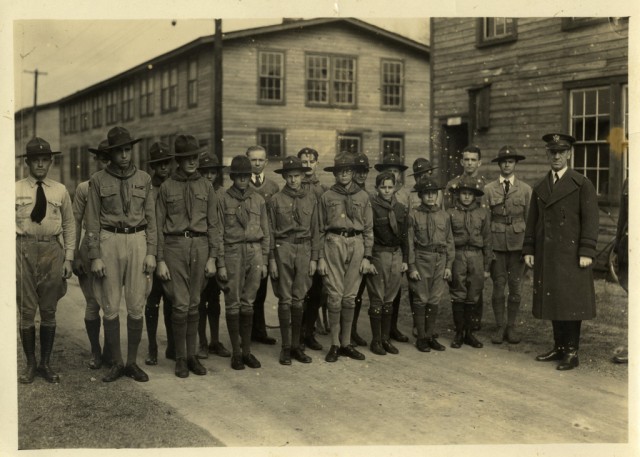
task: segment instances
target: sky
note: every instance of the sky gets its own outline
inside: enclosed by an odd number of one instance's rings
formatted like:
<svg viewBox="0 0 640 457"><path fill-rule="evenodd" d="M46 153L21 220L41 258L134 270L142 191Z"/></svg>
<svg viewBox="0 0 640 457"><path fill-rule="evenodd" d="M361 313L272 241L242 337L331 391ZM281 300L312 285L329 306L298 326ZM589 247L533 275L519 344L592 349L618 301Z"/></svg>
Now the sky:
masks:
<svg viewBox="0 0 640 457"><path fill-rule="evenodd" d="M214 34L214 20L191 19L178 19L173 26L171 19L158 20L21 20L14 23L14 53L15 109L33 106L34 86L34 76L32 72L36 69L41 73L38 78L38 105L54 101L126 70L144 61L169 51L200 37ZM425 44L429 41L429 18L378 19L366 18L368 22ZM282 18L272 19L223 19L223 32L281 23Z"/></svg>

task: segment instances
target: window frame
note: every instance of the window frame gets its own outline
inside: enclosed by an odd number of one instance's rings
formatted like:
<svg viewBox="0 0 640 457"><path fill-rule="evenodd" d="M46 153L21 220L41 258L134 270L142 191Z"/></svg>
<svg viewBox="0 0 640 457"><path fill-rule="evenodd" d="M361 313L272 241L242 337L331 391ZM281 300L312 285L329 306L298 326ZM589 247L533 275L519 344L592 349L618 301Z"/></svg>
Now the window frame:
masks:
<svg viewBox="0 0 640 457"><path fill-rule="evenodd" d="M510 18L506 17L502 18L490 17L481 17L477 18L476 27L476 47L479 48L488 47L496 45L512 43L518 40L517 22L517 18ZM499 37L493 38L486 37L485 29L486 21L489 19L503 19L512 21L512 33L501 35ZM506 21L505 23L505 30L506 28Z"/></svg>
<svg viewBox="0 0 640 457"><path fill-rule="evenodd" d="M258 128L256 131L256 144L264 147L267 155L267 159L277 159L286 157L286 129L268 128ZM261 135L280 135L281 155L276 155L270 154L269 145L263 144L264 143L261 139Z"/></svg>
<svg viewBox="0 0 640 457"><path fill-rule="evenodd" d="M119 112L118 108L119 96L119 92L118 88L114 88L107 91L105 104L106 108L106 120L105 125L113 125L119 121Z"/></svg>
<svg viewBox="0 0 640 457"><path fill-rule="evenodd" d="M91 105L92 109L92 128L98 128L102 126L103 104L103 94L96 94L92 99Z"/></svg>
<svg viewBox="0 0 640 457"><path fill-rule="evenodd" d="M400 140L400 148L401 150L399 156L402 160L403 165L404 164L405 158L405 133L389 132L380 132L380 155L379 159L381 163L382 162L386 154L384 145L385 141L392 140Z"/></svg>
<svg viewBox="0 0 640 457"><path fill-rule="evenodd" d="M89 98L85 98L81 103L80 126L80 131L85 131L89 130L90 126L90 116L91 102Z"/></svg>
<svg viewBox="0 0 640 457"><path fill-rule="evenodd" d="M126 82L122 84L121 89L122 101L120 107L121 114L120 115L122 122L128 122L134 120L134 101L135 97L134 88L134 84L131 82Z"/></svg>
<svg viewBox="0 0 640 457"><path fill-rule="evenodd" d="M405 63L404 59L380 58L380 109L384 111L404 111L405 85ZM400 84L385 84L385 64L398 64L400 67ZM399 99L399 105L385 105L384 101L385 99L385 86L399 87L400 91Z"/></svg>
<svg viewBox="0 0 640 457"><path fill-rule="evenodd" d="M337 132L336 139L336 151L339 153L343 152L360 153L363 151L363 135L361 132L349 131L343 131ZM350 150L341 147L341 141L346 141L348 140L357 140L357 147L355 151Z"/></svg>
<svg viewBox="0 0 640 457"><path fill-rule="evenodd" d="M257 55L257 103L265 105L286 105L286 94L285 90L286 86L286 53L284 50L270 49L259 49ZM278 79L270 75L264 75L261 73L262 69L262 57L268 55L276 55L276 54L281 56L281 75ZM268 78L277 79L280 83L280 99L270 99L262 97L262 78Z"/></svg>
<svg viewBox="0 0 640 457"><path fill-rule="evenodd" d="M198 103L199 77L198 79L199 71L199 63L197 57L193 57L187 61L187 107L190 108L197 107ZM191 73L192 65L195 65L195 76L193 79Z"/></svg>
<svg viewBox="0 0 640 457"><path fill-rule="evenodd" d="M146 117L150 117L154 115L155 102L154 97L154 73L144 75L140 78L139 85L140 90L139 97L139 114L141 118Z"/></svg>
<svg viewBox="0 0 640 457"><path fill-rule="evenodd" d="M336 54L317 52L306 52L305 55L304 93L305 107L321 107L345 109L358 109L358 57L354 55L344 54ZM345 103L336 101L336 92L337 94L336 83L346 83L336 79L336 59L347 59L353 62L353 79L350 83L353 89L352 91L353 103ZM328 63L326 71L327 77L324 79L317 78L309 79L309 63L311 58L317 58L326 59ZM326 82L327 102L309 101L309 81Z"/></svg>
<svg viewBox="0 0 640 457"><path fill-rule="evenodd" d="M178 110L178 65L169 65L161 70L161 112L164 113L174 112ZM172 84L172 78L175 74L175 84ZM167 75L167 85L165 88L165 75Z"/></svg>

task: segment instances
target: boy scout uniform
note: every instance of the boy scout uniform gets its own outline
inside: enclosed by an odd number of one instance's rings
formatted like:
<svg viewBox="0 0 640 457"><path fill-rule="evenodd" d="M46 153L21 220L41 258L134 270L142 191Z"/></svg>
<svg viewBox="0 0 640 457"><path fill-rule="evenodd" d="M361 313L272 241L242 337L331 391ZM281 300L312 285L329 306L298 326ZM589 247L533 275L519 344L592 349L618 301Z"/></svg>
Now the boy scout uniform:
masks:
<svg viewBox="0 0 640 457"><path fill-rule="evenodd" d="M327 303L331 328L332 346L325 360L333 362L337 360L338 353L360 360L364 359L364 355L356 351L351 344L351 328L355 304L355 299L362 277L360 267L363 257L371 258L373 243L373 227L372 212L368 194L359 187L355 182L351 182L346 188L337 184L322 195L320 202L320 244L319 259L325 259L327 267L327 275L323 278L327 293ZM356 166L353 154L341 153L336 156L334 166L325 168L328 172ZM340 335L340 348L338 349L338 331Z"/></svg>
<svg viewBox="0 0 640 457"><path fill-rule="evenodd" d="M445 292L446 284L443 276L445 269L451 269L454 258L454 245L451 230L451 224L449 216L437 203L431 206L422 203L412 209L408 221L408 273L417 271L421 279L417 281L409 280L409 286L413 294L412 312L417 334L416 347L422 352L429 352L431 348L440 351L445 349L434 337L434 331L439 305ZM430 177L424 177L415 185L414 190L421 196L428 191L439 191L443 187Z"/></svg>
<svg viewBox="0 0 640 457"><path fill-rule="evenodd" d="M148 342L148 355L145 361L145 365L157 365L157 357L158 347L156 338L159 316L160 301L163 300L163 316L167 339L167 347L165 351L165 355L167 359L175 360L175 350L171 320L172 304L169 296L164 290L161 281L155 273L152 277L152 285L151 290L147 298L144 312ZM150 146L148 164L164 161L172 160L173 156L168 145L161 142L156 142ZM151 193L154 209L159 189L164 180L154 173L151 179L152 188Z"/></svg>
<svg viewBox="0 0 640 457"><path fill-rule="evenodd" d="M279 362L284 365L291 365L291 356L302 363L311 363L311 357L307 356L300 347L300 338L304 298L311 285L312 278L309 274L310 262L318 260L319 235L318 226L317 201L313 192L304 187L294 190L285 185L278 193L273 196L267 205L271 227L271 247L269 260L277 263L278 278L272 281L273 290L278 300L278 314L282 340L282 349ZM302 162L295 155L284 159L282 168L273 172L283 174L289 171L298 171L303 173L311 169L302 166Z"/></svg>
<svg viewBox="0 0 640 457"><path fill-rule="evenodd" d="M59 383L59 377L49 366L56 330L56 322L55 315L58 301L66 292L65 274L70 276L75 246L75 225L70 197L65 186L46 177L38 181L31 173L27 178L17 181L15 185L16 211L16 297L20 321L19 328L23 348L27 361L27 366L19 378L20 383L33 383L36 372L52 383ZM34 161L41 156L52 156L61 152L52 152L49 143L37 137L28 142L25 154L21 156ZM38 309L40 313L40 335L41 357L40 364L36 369L35 340L35 316ZM66 261L69 268L68 273L63 267Z"/></svg>
<svg viewBox="0 0 640 457"><path fill-rule="evenodd" d="M107 343L110 347L114 363L109 373L103 378L103 382L112 382L125 374L140 382L148 382L148 376L137 365L136 360L143 327L143 315L146 298L151 288L151 271L145 272L145 256L156 256L157 238L154 202L151 193L151 177L145 172L137 169L132 163L124 173L112 164L91 176L86 219L89 260L101 259L104 264L104 277L94 279L94 291L103 313L103 322ZM119 310L123 287L127 313L127 332L128 336L127 365L123 365L120 342ZM108 132L109 152L136 143L140 139L132 139L128 131L121 127L114 127Z"/></svg>
<svg viewBox="0 0 640 457"><path fill-rule="evenodd" d="M249 185L244 194L233 185L225 192L221 202L221 210L224 218L223 231L224 246L217 259L218 269L226 268L228 281L222 285L225 295L225 307L226 319L233 352L231 364L233 369L244 369L245 364L252 368L260 368L260 363L250 352L253 321L253 304L256 298L256 293L260 285L263 266L267 264L270 245L270 233L267 212L264 198ZM251 174L251 164L247 156L235 156L231 162L230 174Z"/></svg>
<svg viewBox="0 0 640 457"><path fill-rule="evenodd" d="M492 244L494 259L491 265L491 275L493 283L492 302L497 328L492 338L492 342L498 344L505 340L512 344L518 344L520 339L515 330L516 320L521 301L521 289L525 266L522 256L522 247L532 190L529 185L512 175L508 180L501 176L484 187L485 199L489 207L491 215L491 222ZM524 160L524 156L518 154L513 146L504 146L492 162L498 162L511 158L517 161ZM507 300L507 324L505 328L505 288L508 284L509 294Z"/></svg>
<svg viewBox="0 0 640 457"><path fill-rule="evenodd" d="M452 270L452 283L450 291L456 334L451 346L459 349L464 338L464 343L480 349L483 345L473 336L473 330L478 318L474 308L480 298L484 285L484 272L489 271L492 257L490 221L488 212L478 204L478 198L483 196L483 192L473 177L465 177L448 190L456 197L461 190L471 190L476 196L476 200L466 207L458 201L454 207L448 209L455 246L455 258Z"/></svg>
<svg viewBox="0 0 640 457"><path fill-rule="evenodd" d="M158 231L158 243L157 256L158 262L165 262L171 279L162 283L165 291L171 298L173 308L171 317L174 337L176 360L175 375L182 378L187 377L190 371L197 375L203 375L207 372L196 357L196 349L199 314L198 308L202 291L205 285L205 265L209 259L219 258L218 250L221 244L221 228L218 201L214 190L210 183L196 171L189 176L179 167L161 186L157 197L156 212ZM175 141L174 158L194 156L201 152L196 138L190 135L178 135Z"/></svg>

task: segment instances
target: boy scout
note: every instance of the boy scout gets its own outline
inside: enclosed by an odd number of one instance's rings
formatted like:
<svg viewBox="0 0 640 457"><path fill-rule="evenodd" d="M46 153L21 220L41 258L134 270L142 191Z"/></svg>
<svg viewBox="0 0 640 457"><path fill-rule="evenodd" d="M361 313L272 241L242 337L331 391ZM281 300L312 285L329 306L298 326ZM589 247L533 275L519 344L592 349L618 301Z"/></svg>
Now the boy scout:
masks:
<svg viewBox="0 0 640 457"><path fill-rule="evenodd" d="M311 285L311 281L317 267L319 236L317 210L317 201L314 193L307 188L302 187L302 175L310 169L303 166L301 160L294 156L289 156L283 160L283 167L273 171L282 175L286 182L282 190L273 196L267 205L271 227L271 246L269 260L269 268L274 292L278 299L278 314L282 340L282 348L279 361L283 365L291 365L291 357L303 363L310 363L313 359L304 353L300 346L300 334L301 330L304 298Z"/></svg>
<svg viewBox="0 0 640 457"><path fill-rule="evenodd" d="M489 271L492 258L490 221L488 212L480 206L478 200L484 193L479 187L477 180L470 176L465 176L449 188L449 192L457 198L456 205L448 210L451 220L451 225L455 247L455 257L452 270L452 281L450 292L452 303L452 310L456 334L451 344L452 348L460 348L463 342L475 348L482 348L483 344L476 338L473 332L478 317L475 308L484 287L484 280L489 277Z"/></svg>
<svg viewBox="0 0 640 457"><path fill-rule="evenodd" d="M71 276L76 234L70 197L64 185L50 179L47 175L52 163L52 156L61 152L51 150L50 144L41 138L35 137L26 144L25 162L29 170L29 176L15 183L16 212L16 294L19 317L19 330L27 364L24 371L19 377L19 383L33 383L36 372L49 382L58 383L60 377L50 368L50 358L53 348L56 329L55 315L58 301L66 292L66 280ZM40 334L41 360L37 367L35 349L36 341L35 316L38 309L40 313Z"/></svg>
<svg viewBox="0 0 640 457"><path fill-rule="evenodd" d="M323 278L327 293L327 301L331 330L331 347L325 358L326 362L336 362L339 355L347 356L353 359L364 360L365 356L353 347L350 340L355 298L363 274L371 269L370 262L373 244L373 224L371 207L367 193L352 181L356 161L353 154L342 152L334 158L334 165L324 169L334 174L336 182L320 199L320 245L318 269Z"/></svg>
<svg viewBox="0 0 640 457"><path fill-rule="evenodd" d="M165 292L162 285L162 281L157 279L157 274L152 277L152 287L146 301L145 312L146 329L148 340L148 355L145 361L145 365L157 365L157 358L158 346L156 337L159 317L160 300L163 300L163 316L167 339L167 347L165 351L166 359L175 360L175 350L171 320L172 304L169 297ZM151 193L155 203L161 185L169 176L172 168L173 156L168 145L162 142L156 142L150 146L148 165L154 171L151 179L152 187Z"/></svg>
<svg viewBox="0 0 640 457"><path fill-rule="evenodd" d="M85 315L85 326L90 344L92 356L88 363L89 369L100 369L103 363L110 363L110 356L108 352L108 347L105 343L104 354L100 345L100 335L101 321L99 312L100 308L93 291L93 278L91 271L86 237L81 237L89 187L89 180L79 183L74 194L72 206L76 225L76 236L75 257L72 265L74 274L78 277L79 285L86 302ZM104 151L108 145L108 140L103 140L97 148L88 148L89 152L95 154L95 159L101 169L105 168L110 161Z"/></svg>
<svg viewBox="0 0 640 457"><path fill-rule="evenodd" d="M199 375L205 375L207 371L196 356L196 348L199 317L198 307L206 279L214 276L216 272L215 263L221 243L221 232L218 201L214 190L210 183L198 173L200 147L196 138L190 135L178 135L175 141L174 156L178 165L176 171L161 186L157 197L156 212L158 232L157 267L157 275L163 282L163 288L170 297L173 307L171 316L176 358L175 375L181 378L189 377L189 372Z"/></svg>
<svg viewBox="0 0 640 457"><path fill-rule="evenodd" d="M326 295L323 290L322 278L317 271L313 277L311 286L305 298L305 303L303 315L303 342L306 347L313 350L322 350L322 345L316 340L314 335L316 322L318 319L318 311L324 306L326 309ZM302 165L309 168L302 180L302 186L313 192L319 202L322 195L328 189L325 185L321 184L315 172L317 165L319 156L317 150L306 147L297 152L297 157L301 160Z"/></svg>
<svg viewBox="0 0 640 457"><path fill-rule="evenodd" d="M148 376L136 363L138 348L142 334L144 305L151 286L151 276L154 271L157 239L154 203L151 193L151 177L145 172L137 169L132 163L132 145L141 140L132 138L129 132L122 127L114 127L107 134L109 146L106 150L110 158L110 163L105 169L94 174L91 178L87 206L86 233L96 298L102 310L105 335L114 362L109 372L102 380L106 382L112 382L125 375L139 382L148 382ZM119 310L123 287L127 313L127 361L125 366L121 352Z"/></svg>
<svg viewBox="0 0 640 457"><path fill-rule="evenodd" d="M409 285L413 294L412 312L417 335L416 348L422 352L428 352L432 349L440 351L445 350L444 346L438 342L434 334L439 304L445 291L446 283L451 277L451 271L454 255L454 247L450 220L447 213L438 204L439 192L443 188L432 177L422 177L414 188L421 200L421 204L412 208L408 221L408 257Z"/></svg>
<svg viewBox="0 0 640 457"><path fill-rule="evenodd" d="M256 192L263 197L267 204L271 197L279 191L279 185L265 175L264 170L268 162L265 148L261 146L252 146L247 149L246 154L250 161L252 168L251 181L251 185ZM277 340L267 335L264 310L264 306L267 293L268 277L266 276L260 281L260 286L257 292L253 308L254 316L253 314L252 340L260 343L271 345L275 344Z"/></svg>
<svg viewBox="0 0 640 457"><path fill-rule="evenodd" d="M208 358L209 353L215 354L221 357L230 357L231 353L226 349L219 339L220 301L220 289L215 276L208 279L205 287L201 295L199 307L199 322L198 326L199 344L199 349L196 355L199 358L204 359ZM200 157L200 164L198 168L199 173L212 184L219 201L226 190L219 184L218 175L225 167L219 164L217 157L206 154ZM207 321L208 319L211 337L211 342L208 344L206 333Z"/></svg>
<svg viewBox="0 0 640 457"><path fill-rule="evenodd" d="M394 298L398 295L401 283L402 274L407 270L407 208L395 198L396 186L395 175L390 172L383 172L376 177L376 185L377 195L370 196L373 216L374 245L372 251L372 264L376 271L377 275L367 275L366 280L370 303L369 312L372 335L371 350L374 354L383 355L387 353L398 354L398 349L390 343L390 333L392 322L392 311Z"/></svg>
<svg viewBox="0 0 640 457"><path fill-rule="evenodd" d="M492 343L499 344L504 340L512 344L520 343L520 339L515 330L516 320L521 300L521 289L525 266L522 256L522 246L532 189L529 185L516 178L514 174L517 162L526 159L512 146L503 146L491 162L497 162L500 169L500 177L484 186L485 199L490 209L492 240L494 259L491 265L491 275L493 283L492 305L496 321L496 330L491 339ZM509 291L507 302L507 324L505 328L505 288L508 284Z"/></svg>
<svg viewBox="0 0 640 457"><path fill-rule="evenodd" d="M246 365L252 368L260 368L261 364L251 352L251 336L253 321L253 305L261 280L267 277L268 269L267 265L270 245L270 235L268 219L264 198L256 192L251 185L252 166L248 156L234 156L229 171L233 183L220 200L222 213L224 217L223 232L224 244L217 259L218 277L225 294L225 306L226 320L232 347L231 367L236 370L242 370Z"/></svg>

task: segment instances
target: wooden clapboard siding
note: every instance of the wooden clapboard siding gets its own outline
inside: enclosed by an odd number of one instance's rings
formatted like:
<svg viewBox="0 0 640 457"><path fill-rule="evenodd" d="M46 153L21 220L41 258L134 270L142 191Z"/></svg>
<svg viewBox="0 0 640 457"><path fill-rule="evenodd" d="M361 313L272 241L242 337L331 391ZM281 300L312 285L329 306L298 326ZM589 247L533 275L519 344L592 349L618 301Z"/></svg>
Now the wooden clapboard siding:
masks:
<svg viewBox="0 0 640 457"><path fill-rule="evenodd" d="M480 48L476 47L477 18L434 18L431 22L432 46L431 53L432 79L432 153L438 161L447 159L445 154L441 158L442 124L449 118L460 117L465 123L469 118L469 89L490 83L489 129L485 131L472 133L469 141L480 146L483 152L483 175L493 178L498 176L498 166L489 161L504 144L514 145L528 159L518 164L517 175L532 185L548 171L548 164L545 149L541 137L545 132L566 130L568 123L568 83L605 78L603 84L608 85L606 78L628 75L628 28L624 26L615 28L606 21L564 31L561 18L517 18L517 41ZM615 234L615 223L622 179L622 166L612 159L610 173L621 173L611 177L610 184L611 192L607 200L601 202L601 234L598 246L601 250Z"/></svg>

